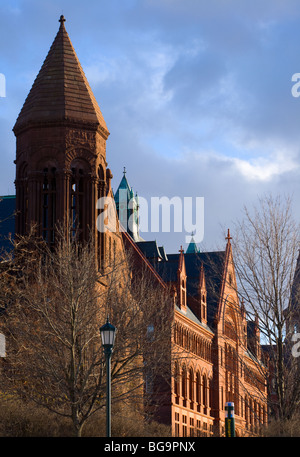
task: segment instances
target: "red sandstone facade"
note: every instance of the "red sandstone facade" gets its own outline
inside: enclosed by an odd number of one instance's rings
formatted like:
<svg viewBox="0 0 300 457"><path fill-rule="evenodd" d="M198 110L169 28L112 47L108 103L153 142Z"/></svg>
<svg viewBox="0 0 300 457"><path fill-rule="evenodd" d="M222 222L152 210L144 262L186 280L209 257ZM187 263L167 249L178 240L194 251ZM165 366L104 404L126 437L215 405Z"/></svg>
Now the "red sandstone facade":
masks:
<svg viewBox="0 0 300 457"><path fill-rule="evenodd" d="M255 327L255 346L250 353L245 313L238 300L230 239L228 238L225 252L221 286L214 320L215 326L211 329L207 327L207 291L205 283L205 270L202 265L199 277L198 312L191 316L183 301L175 311L175 322L174 345L183 349L185 355L174 363L174 374L172 388L172 428L174 436L208 436L213 434L224 435L225 419L225 402L234 402L235 410L236 433L240 436L255 433L261 425L267 425L267 395L266 384L264 375L265 369L260 360L259 329ZM194 319L196 314L198 322ZM185 257L192 255L187 253ZM183 263L184 257L181 253Z"/></svg>
<svg viewBox="0 0 300 457"><path fill-rule="evenodd" d="M170 344L171 363L170 370L170 385L157 412L157 418L171 425L174 436L192 436L224 434L225 402L233 400L235 407L237 435L251 434L258 426L267 423L266 388L263 376L264 368L260 360L259 330L255 323L248 327L245 312L238 298L230 238L229 233L225 251L220 253L183 253L168 256L168 260L159 258L154 261L143 252L143 241L135 243L128 234L112 233L102 233L97 230L96 222L100 212L96 205L97 200L104 196L112 196L110 184L112 176L106 161L106 141L109 135L104 119L87 81L66 31L62 16L59 31L18 117L14 130L17 140L16 165L16 234L26 234L31 224L36 224L37 234L41 236L52 246L55 242L55 225L59 223L73 227L80 239L88 239L90 231L96 240L98 268L102 269L105 258L109 262L114 253L123 251L129 246L135 250L141 262L147 265L153 277L163 288L168 282L173 285L176 297L173 309L173 332ZM163 277L162 265L170 275Z"/></svg>
<svg viewBox="0 0 300 457"><path fill-rule="evenodd" d="M260 336L257 322L247 322L245 310L238 297L230 236L229 231L225 251L208 253L183 253L182 248L179 255L169 255L166 261L151 258L151 263L165 281L175 287L176 292L173 333L171 345L171 387L168 393L160 403L157 414L161 421L172 425L173 436L200 436L225 435L225 402L234 402L236 430L237 436L245 436L257 433L260 427L267 425L267 404L266 369L261 360ZM139 248L143 250L143 243L138 243Z"/></svg>
<svg viewBox="0 0 300 457"><path fill-rule="evenodd" d="M55 242L55 225L60 224L72 227L80 239L88 239L91 233L97 244L98 266L102 265L107 254L108 240L97 230L96 223L99 212L96 206L98 199L112 194L110 186L112 175L107 167L106 156L106 141L109 135L107 127L99 107L90 88L65 28L63 15L60 20L60 28L38 75L27 97L13 129L17 139L16 162L16 233L21 235L28 232L30 225L36 225L37 235L42 237L52 246Z"/></svg>

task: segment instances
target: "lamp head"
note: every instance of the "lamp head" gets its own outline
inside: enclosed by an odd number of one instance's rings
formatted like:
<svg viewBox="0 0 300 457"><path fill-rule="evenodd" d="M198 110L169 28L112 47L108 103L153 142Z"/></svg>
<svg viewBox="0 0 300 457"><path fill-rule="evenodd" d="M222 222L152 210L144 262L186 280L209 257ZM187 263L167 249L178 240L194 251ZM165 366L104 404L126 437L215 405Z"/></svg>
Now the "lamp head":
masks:
<svg viewBox="0 0 300 457"><path fill-rule="evenodd" d="M109 321L109 317L107 315L107 320L105 324L100 328L100 332L102 341L103 348L106 349L112 349L114 345L116 332L116 327L112 325Z"/></svg>

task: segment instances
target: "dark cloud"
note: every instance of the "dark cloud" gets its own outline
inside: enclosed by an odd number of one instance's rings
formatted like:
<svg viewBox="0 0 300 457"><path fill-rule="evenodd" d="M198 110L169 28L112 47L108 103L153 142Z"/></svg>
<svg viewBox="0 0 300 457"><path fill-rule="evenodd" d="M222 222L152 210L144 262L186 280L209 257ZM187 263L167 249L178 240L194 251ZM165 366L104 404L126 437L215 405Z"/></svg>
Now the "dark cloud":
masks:
<svg viewBox="0 0 300 457"><path fill-rule="evenodd" d="M128 179L138 194L146 196L205 196L205 244L212 246L223 243L222 227L230 225L244 204L253 203L259 193L270 191L295 194L295 216L300 214L297 198L299 194L299 139L300 99L291 97L292 74L300 71L299 51L300 31L298 26L300 11L296 0L257 0L242 2L238 0L185 0L118 0L81 2L72 0L14 0L0 5L0 72L7 76L7 98L0 100L1 168L0 195L13 188L15 140L11 130L28 92L57 32L59 15L65 14L67 30L101 108L111 134L107 146L107 161L114 174L113 187L117 188L124 165L128 170ZM153 234L169 251L176 250L183 242L183 235L174 233L169 236L165 234Z"/></svg>

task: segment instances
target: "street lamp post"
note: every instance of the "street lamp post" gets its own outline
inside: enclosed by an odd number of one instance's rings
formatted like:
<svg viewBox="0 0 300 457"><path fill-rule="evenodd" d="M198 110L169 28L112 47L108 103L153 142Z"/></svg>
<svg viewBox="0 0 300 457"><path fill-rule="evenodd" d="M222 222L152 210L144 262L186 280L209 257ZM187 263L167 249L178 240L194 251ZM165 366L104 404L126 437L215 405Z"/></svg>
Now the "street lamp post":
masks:
<svg viewBox="0 0 300 457"><path fill-rule="evenodd" d="M111 356L114 344L115 339L116 329L109 321L109 317L107 315L107 322L100 328L100 332L102 341L102 344L104 351L106 359L107 378L106 381L106 436L111 438Z"/></svg>
<svg viewBox="0 0 300 457"><path fill-rule="evenodd" d="M226 402L225 409L226 414L225 421L225 433L226 437L235 437L235 427L234 408L234 403L232 402Z"/></svg>

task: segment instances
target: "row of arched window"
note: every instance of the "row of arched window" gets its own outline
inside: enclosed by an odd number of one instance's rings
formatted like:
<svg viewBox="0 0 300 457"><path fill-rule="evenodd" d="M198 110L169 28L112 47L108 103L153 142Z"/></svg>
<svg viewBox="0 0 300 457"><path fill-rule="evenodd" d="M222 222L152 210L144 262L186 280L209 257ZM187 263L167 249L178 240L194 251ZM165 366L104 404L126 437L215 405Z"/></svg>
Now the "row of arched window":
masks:
<svg viewBox="0 0 300 457"><path fill-rule="evenodd" d="M183 326L175 322L174 335L174 339L175 343L182 347L185 350L193 353L210 362L211 362L212 358L212 347L211 342L207 341L205 338L201 337L194 332Z"/></svg>
<svg viewBox="0 0 300 457"><path fill-rule="evenodd" d="M39 170L29 171L27 163L23 163L18 169L16 182L17 198L17 233L24 234L28 231L28 223L35 222L40 226L41 234L44 240L50 245L54 244L55 230L59 218L65 217L65 214L60 214L63 199L66 198L66 207L68 210L71 229L74 236L76 232L79 239L84 239L89 235L85 232L91 228L94 221L93 210L90 206L92 202L91 199L94 184L96 188L95 198L99 198L105 195L106 186L104 169L100 165L98 168L96 179L91 179L91 168L89 164L86 160L79 158L75 158L72 162L68 171L59 172L54 161L46 162ZM104 244L98 248L100 252L104 252Z"/></svg>
<svg viewBox="0 0 300 457"><path fill-rule="evenodd" d="M237 330L233 324L234 323L228 322L230 321L225 321L224 331L225 335L234 341L236 341L238 338Z"/></svg>
<svg viewBox="0 0 300 457"><path fill-rule="evenodd" d="M259 401L250 397L245 397L244 402L242 399L242 412L246 420L246 428L254 428L267 423L267 415L266 406L261 404Z"/></svg>
<svg viewBox="0 0 300 457"><path fill-rule="evenodd" d="M258 372L253 370L248 366L241 360L239 360L237 352L235 348L228 344L225 344L224 348L225 356L225 365L226 370L232 374L241 378L243 377L246 382L251 385L257 388L262 392L266 389L265 381L264 377Z"/></svg>
<svg viewBox="0 0 300 457"><path fill-rule="evenodd" d="M235 349L230 345L225 343L224 349L225 351L225 365L226 369L236 374L237 374L238 368L238 355Z"/></svg>
<svg viewBox="0 0 300 457"><path fill-rule="evenodd" d="M199 370L195 371L192 367L188 369L184 364L181 368L178 363L175 363L174 380L174 385L175 403L184 407L189 408L198 412L202 412L204 414L209 414L211 401L210 402L211 388L211 381L205 372L201 374Z"/></svg>
<svg viewBox="0 0 300 457"><path fill-rule="evenodd" d="M70 227L73 237L77 236L81 240L83 236L83 228L86 221L86 217L87 209L84 200L84 195L86 192L86 174L83 167L83 164L77 162L75 166L72 167L69 179L69 209ZM44 240L50 245L54 243L55 233L55 227L57 223L58 216L56 210L58 202L57 199L62 197L57 195L57 172L55 167L45 167L43 171L42 198L42 235Z"/></svg>
<svg viewBox="0 0 300 457"><path fill-rule="evenodd" d="M246 382L254 387L258 388L259 390L263 392L266 388L266 382L264 378L261 373L256 372L251 369L246 365L244 365L244 378Z"/></svg>

